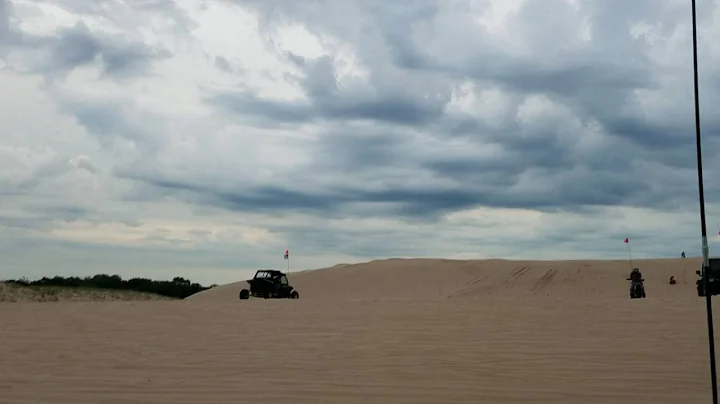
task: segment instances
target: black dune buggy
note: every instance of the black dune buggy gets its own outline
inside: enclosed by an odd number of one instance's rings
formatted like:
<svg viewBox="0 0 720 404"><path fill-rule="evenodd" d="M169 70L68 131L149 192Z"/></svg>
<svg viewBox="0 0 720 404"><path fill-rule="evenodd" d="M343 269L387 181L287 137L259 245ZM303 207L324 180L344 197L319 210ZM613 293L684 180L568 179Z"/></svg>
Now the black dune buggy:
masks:
<svg viewBox="0 0 720 404"><path fill-rule="evenodd" d="M710 296L720 295L720 257L713 257L708 259L709 267L703 269L701 264L701 270L696 271L698 278L696 282L697 293L699 297L703 297L709 294ZM707 278L707 292L705 289L705 278Z"/></svg>
<svg viewBox="0 0 720 404"><path fill-rule="evenodd" d="M261 297L267 299L271 298L280 299L288 298L293 299L299 299L299 294L289 283L286 274L278 270L262 269L257 271L252 279L246 281L249 285L249 289L242 289L239 294L239 299L244 300L253 297Z"/></svg>

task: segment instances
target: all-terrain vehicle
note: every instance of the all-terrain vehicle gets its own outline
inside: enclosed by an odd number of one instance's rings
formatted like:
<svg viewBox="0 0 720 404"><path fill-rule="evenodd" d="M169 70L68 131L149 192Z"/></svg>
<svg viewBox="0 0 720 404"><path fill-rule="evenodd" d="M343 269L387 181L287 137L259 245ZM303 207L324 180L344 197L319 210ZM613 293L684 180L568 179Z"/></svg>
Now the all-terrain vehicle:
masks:
<svg viewBox="0 0 720 404"><path fill-rule="evenodd" d="M640 271L639 268L633 268L630 274L627 279L630 283L630 299L644 298L646 297L644 285L644 280Z"/></svg>
<svg viewBox="0 0 720 404"><path fill-rule="evenodd" d="M242 289L239 294L239 298L243 300L255 297L283 299L283 298L298 299L300 294L289 283L286 274L278 270L266 269L262 269L257 271L252 279L246 281L249 285L249 289Z"/></svg>
<svg viewBox="0 0 720 404"><path fill-rule="evenodd" d="M631 281L630 292L630 298L633 299L642 298L646 298L646 295L644 287L644 279L640 279L639 281L632 281L631 278L627 278L628 281Z"/></svg>
<svg viewBox="0 0 720 404"><path fill-rule="evenodd" d="M706 296L705 285L704 286L705 277L707 277L708 285L708 290L711 295L720 295L720 258L709 258L709 267L705 271L701 270L697 270L696 273L699 277L696 282L698 296L702 297Z"/></svg>

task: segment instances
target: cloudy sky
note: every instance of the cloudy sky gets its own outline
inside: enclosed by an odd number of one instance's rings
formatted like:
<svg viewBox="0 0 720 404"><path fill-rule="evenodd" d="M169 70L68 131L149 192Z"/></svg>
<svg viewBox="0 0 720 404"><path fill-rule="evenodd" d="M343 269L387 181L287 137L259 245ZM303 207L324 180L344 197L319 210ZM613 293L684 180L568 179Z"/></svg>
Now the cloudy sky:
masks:
<svg viewBox="0 0 720 404"><path fill-rule="evenodd" d="M222 283L244 278L253 267L285 267L284 250L290 248L292 270L387 257L627 258L624 238L629 236L634 257L700 255L692 92L690 0L331 0L0 0L0 277L110 273L163 279L179 275L205 283ZM716 1L699 0L699 52L708 228L715 249L720 222L720 114L720 8Z"/></svg>

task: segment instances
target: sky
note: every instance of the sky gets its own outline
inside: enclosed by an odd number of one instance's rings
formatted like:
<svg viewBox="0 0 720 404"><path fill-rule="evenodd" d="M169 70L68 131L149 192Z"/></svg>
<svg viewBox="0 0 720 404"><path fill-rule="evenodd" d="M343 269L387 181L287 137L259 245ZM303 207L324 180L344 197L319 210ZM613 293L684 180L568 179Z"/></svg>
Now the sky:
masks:
<svg viewBox="0 0 720 404"><path fill-rule="evenodd" d="M231 282L247 278L256 268L307 269L393 257L551 259L628 258L627 237L633 258L699 256L700 248L693 91L690 0L354 0L52 0L0 0L0 278L111 274L166 279L179 275L204 284ZM698 0L700 91L707 221L712 251L718 249L720 218L720 55L720 9L718 1Z"/></svg>

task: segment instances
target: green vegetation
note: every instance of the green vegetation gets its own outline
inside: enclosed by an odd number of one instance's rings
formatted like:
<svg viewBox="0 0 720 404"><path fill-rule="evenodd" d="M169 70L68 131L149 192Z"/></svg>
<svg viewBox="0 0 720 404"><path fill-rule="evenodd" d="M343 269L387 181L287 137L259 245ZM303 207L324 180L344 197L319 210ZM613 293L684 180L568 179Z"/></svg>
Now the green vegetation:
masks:
<svg viewBox="0 0 720 404"><path fill-rule="evenodd" d="M189 280L180 277L176 277L171 281L160 281L143 278L133 278L128 280L124 280L118 275L114 275L99 274L91 277L64 277L56 276L51 278L45 277L39 280L31 281L26 278L22 278L17 280L7 280L6 283L24 286L41 287L51 289L50 287L58 288L73 288L144 292L179 299L183 299L198 292L212 288L217 285L206 287L197 283L193 283Z"/></svg>
<svg viewBox="0 0 720 404"><path fill-rule="evenodd" d="M83 287L30 286L14 283L0 282L0 303L13 302L33 302L90 301L144 301L167 300L177 300L176 298L168 297L153 293L133 291L131 290L118 290L87 288Z"/></svg>

